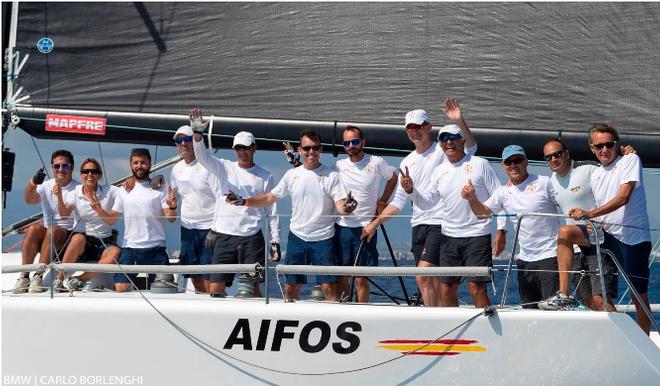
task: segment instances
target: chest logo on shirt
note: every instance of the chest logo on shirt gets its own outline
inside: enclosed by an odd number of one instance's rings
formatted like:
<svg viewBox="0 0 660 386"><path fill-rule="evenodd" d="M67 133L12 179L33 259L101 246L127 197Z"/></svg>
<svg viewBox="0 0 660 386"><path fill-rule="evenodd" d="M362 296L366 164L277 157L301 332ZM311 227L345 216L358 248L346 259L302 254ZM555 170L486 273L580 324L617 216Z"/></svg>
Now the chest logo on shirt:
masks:
<svg viewBox="0 0 660 386"><path fill-rule="evenodd" d="M319 184L324 184L325 178L327 177L323 176L317 176L316 179L317 179L317 182L321 183Z"/></svg>
<svg viewBox="0 0 660 386"><path fill-rule="evenodd" d="M372 165L368 165L363 169L368 173L373 173L374 171L374 166Z"/></svg>
<svg viewBox="0 0 660 386"><path fill-rule="evenodd" d="M581 187L580 186L576 186L574 187L573 187L569 190L572 192L576 193L580 191L581 189Z"/></svg>
<svg viewBox="0 0 660 386"><path fill-rule="evenodd" d="M525 190L530 191L536 191L538 187L537 184L529 184L526 188Z"/></svg>
<svg viewBox="0 0 660 386"><path fill-rule="evenodd" d="M472 165L468 163L463 166L463 171L468 174L472 173L473 167Z"/></svg>

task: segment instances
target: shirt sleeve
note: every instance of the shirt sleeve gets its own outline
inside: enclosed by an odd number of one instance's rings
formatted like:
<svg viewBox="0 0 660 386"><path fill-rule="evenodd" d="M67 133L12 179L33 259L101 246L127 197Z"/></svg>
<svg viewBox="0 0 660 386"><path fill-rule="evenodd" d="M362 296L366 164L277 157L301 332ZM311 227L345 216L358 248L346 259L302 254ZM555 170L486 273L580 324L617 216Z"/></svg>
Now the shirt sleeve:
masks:
<svg viewBox="0 0 660 386"><path fill-rule="evenodd" d="M124 200L126 193L123 189L121 191L117 192L114 203L111 210L118 213L123 213L124 209Z"/></svg>
<svg viewBox="0 0 660 386"><path fill-rule="evenodd" d="M439 178L439 173L433 173L431 181L426 188L424 192L420 192L416 189L413 189L413 191L409 196L415 206L422 210L427 210L433 208L441 198L441 196L438 190Z"/></svg>
<svg viewBox="0 0 660 386"><path fill-rule="evenodd" d="M477 143L475 139L475 144L471 147L466 147L464 150L465 153L471 155L475 155L477 151Z"/></svg>
<svg viewBox="0 0 660 386"><path fill-rule="evenodd" d="M621 183L622 185L632 181L636 182L635 187L639 186L641 179L641 174L642 168L639 156L635 154L630 154L623 157L621 164L622 168L621 173Z"/></svg>
<svg viewBox="0 0 660 386"><path fill-rule="evenodd" d="M197 142L193 140L193 146L196 159L200 164L212 174L217 176L221 180L227 180L227 174L222 160L212 156L208 150L205 146L203 141Z"/></svg>
<svg viewBox="0 0 660 386"><path fill-rule="evenodd" d="M329 182L329 193L332 198L334 202L336 202L347 197L346 191L341 181L337 172L332 171L329 176L330 177Z"/></svg>
<svg viewBox="0 0 660 386"><path fill-rule="evenodd" d="M378 166L379 172L382 178L388 181L392 178L396 169L392 166L391 166L383 159L379 157L378 160Z"/></svg>
<svg viewBox="0 0 660 386"><path fill-rule="evenodd" d="M163 209L169 208L169 206L166 202L169 189L169 184L165 181L158 192L159 192L160 197L161 207Z"/></svg>
<svg viewBox="0 0 660 386"><path fill-rule="evenodd" d="M389 204L395 206L400 212L405 205L408 198L408 194L405 191L398 182L395 190L394 195ZM405 170L405 166L404 162L401 162L400 167L401 170Z"/></svg>
<svg viewBox="0 0 660 386"><path fill-rule="evenodd" d="M289 195L289 186L290 176L291 172L297 169L292 169L287 171L279 182L270 192L279 199L281 199Z"/></svg>
<svg viewBox="0 0 660 386"><path fill-rule="evenodd" d="M485 163L483 175L484 175L484 183L489 196L492 196L493 194L501 185L496 173L490 163ZM497 229L499 230L506 229L508 218L504 216L505 212L503 211L493 212L499 215L496 217Z"/></svg>
<svg viewBox="0 0 660 386"><path fill-rule="evenodd" d="M505 186L499 186L493 193L483 204L487 207L494 213L504 213L504 202L503 198L506 196Z"/></svg>
<svg viewBox="0 0 660 386"><path fill-rule="evenodd" d="M176 180L175 173L175 169L177 164L175 164L175 165L172 169L170 175L170 186L173 188L178 189L178 186Z"/></svg>

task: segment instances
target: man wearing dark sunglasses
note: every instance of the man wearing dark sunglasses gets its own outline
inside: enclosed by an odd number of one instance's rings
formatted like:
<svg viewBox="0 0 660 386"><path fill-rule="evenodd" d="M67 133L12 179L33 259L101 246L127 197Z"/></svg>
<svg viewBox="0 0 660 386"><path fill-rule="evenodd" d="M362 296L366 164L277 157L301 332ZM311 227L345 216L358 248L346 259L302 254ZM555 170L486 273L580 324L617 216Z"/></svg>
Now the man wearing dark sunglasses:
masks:
<svg viewBox="0 0 660 386"><path fill-rule="evenodd" d="M376 214L381 212L387 204L389 198L396 187L397 179L395 168L389 165L383 158L366 154L364 150L366 143L364 135L361 129L355 126L347 126L342 133L343 144L347 157L336 162L336 167L344 187L361 205L349 216L338 216L335 236L340 264L346 266L378 266L377 236L374 236L369 242L365 242L359 260L357 254L361 244L361 234L363 226L368 225ZM357 301L365 303L369 301L370 292L369 283L366 277L356 277L355 282L356 286ZM339 293L346 295L351 291L347 276L340 276L339 281ZM382 194L379 199L379 189L381 179L387 181L386 185Z"/></svg>
<svg viewBox="0 0 660 386"><path fill-rule="evenodd" d="M441 128L438 136L441 147L448 161L441 164L432 176L431 182L424 191L416 189L411 178L405 176L403 186L415 205L423 210L431 210L438 202L442 202L444 220L441 231L440 252L436 255L423 254L419 266L442 267L480 266L492 267L492 255L499 255L505 246L505 217L498 218L499 228L495 245L491 248L491 218L479 219L472 213L469 203L461 198L461 191L468 181L474 183L478 200L485 201L501 185L494 169L486 159L464 153L463 131L456 125L447 125ZM446 307L458 307L458 289L462 277L440 277L440 305ZM476 308L484 308L490 305L485 283L491 280L487 277L467 277L468 289Z"/></svg>
<svg viewBox="0 0 660 386"><path fill-rule="evenodd" d="M585 208L572 208L569 214L575 219L601 217L604 229L604 247L611 250L621 264L624 271L629 277L634 287L642 298L641 303L635 296L631 296L637 312L637 323L645 333L649 334L651 321L643 310L642 304L649 306L648 292L649 270L648 262L651 250L650 232L643 178L641 160L636 154L618 155L616 143L619 143L619 134L615 128L605 123L596 123L589 130L590 148L602 165L591 174L591 183L597 207L589 211Z"/></svg>
<svg viewBox="0 0 660 386"><path fill-rule="evenodd" d="M482 204L471 181L463 188L462 195L469 203L472 210L477 217L484 218L503 211L508 214L541 213L556 213L557 204L549 177L529 174L527 170L528 164L524 149L517 145L509 145L502 151L502 167L509 178L509 182L499 188ZM520 298L524 308L538 308L538 303L556 294L558 289L557 260L556 256L559 221L555 218L529 216L522 220L519 232L518 277ZM568 309L574 307L574 303L567 303L564 308Z"/></svg>
<svg viewBox="0 0 660 386"><path fill-rule="evenodd" d="M170 261L166 249L166 221L173 223L176 219L176 191L166 184L157 189L153 189L149 175L151 167L151 156L149 150L144 148L133 148L130 153L129 164L136 183L132 190L128 191L121 189L117 192L107 223L113 225L123 214L124 220L124 234L121 252L118 263L124 265L166 265ZM117 273L114 277L116 292L130 291L137 275ZM148 285L155 279L154 275L148 275Z"/></svg>
<svg viewBox="0 0 660 386"><path fill-rule="evenodd" d="M195 133L193 147L196 158L201 165L209 171L208 183L215 201L213 221L205 243L211 252L213 264L264 264L265 239L261 230L262 224L268 217L271 247L271 259L277 261L280 257L279 220L276 215L276 205L271 205L267 208L252 208L230 205L225 201L227 196L252 196L269 192L274 186L272 174L254 162L254 156L257 146L254 136L251 132L241 131L234 136L232 147L237 161L230 161L213 157L205 147L201 133ZM232 285L235 274L209 274L209 291L212 297L222 297L225 293L225 288ZM260 284L264 280L244 274L243 278L252 282L252 296L261 296ZM198 115L190 119L201 119L201 110Z"/></svg>
<svg viewBox="0 0 660 386"><path fill-rule="evenodd" d="M405 157L400 164L400 180L404 179L403 172L415 181L416 186L420 191L424 191L430 183L432 175L437 167L445 161L446 157L439 143L434 141L431 133L432 127L426 111L419 109L410 111L405 116L405 128L409 140L415 145L415 150ZM420 263L422 255L436 256L440 252L441 225L444 219L442 215L442 203L438 202L436 206L431 210L424 211L413 205L411 221L412 231L412 251L416 264ZM363 238L370 239L379 225L395 215L399 214L409 200L408 195L400 184L396 190L394 197L382 213L368 225L363 228ZM452 98L446 98L444 102L444 114L462 130L466 153L472 154L476 153L477 145L474 137L463 118L461 109L457 101ZM439 280L422 277L417 277L417 284L421 292L425 305L431 306L440 304Z"/></svg>
<svg viewBox="0 0 660 386"><path fill-rule="evenodd" d="M181 230L181 248L179 259L180 265L202 265L211 263L212 254L210 250L205 247L205 240L213 222L213 216L215 205L215 196L211 188L208 184L209 176L208 170L197 161L193 147L193 130L188 124L178 128L173 137L177 150L183 159L173 166L170 177L170 185L181 197L181 210L180 214ZM183 275L191 280L197 293L208 293L208 274Z"/></svg>
<svg viewBox="0 0 660 386"><path fill-rule="evenodd" d="M286 196L291 196L293 213L291 217L286 259L285 264L305 265L334 266L337 260L335 241L335 216L337 212L341 215L351 214L358 204L355 200L349 200L337 172L321 163L320 158L322 148L320 135L312 130L303 130L300 134L300 143L298 150L304 161L300 167L288 170L277 185L268 193L245 198L235 195L227 197L228 203L232 205L255 207L271 206ZM306 275L287 275L284 291L285 300L300 299L301 286L306 283ZM339 295L336 290L337 277L328 275L317 275L316 280L323 292L326 300L337 301Z"/></svg>
<svg viewBox="0 0 660 386"><path fill-rule="evenodd" d="M40 253L39 262L45 264L51 263L51 259L59 259L60 252L64 249L66 241L73 230L74 224L73 218L64 218L59 215L57 203L57 197L53 191L54 187L58 186L64 193L72 192L79 183L72 179L72 170L74 166L74 157L68 150L57 150L51 154L51 165L53 178L45 181L44 168L40 168L24 189L24 201L28 204L41 204L43 215L43 223L35 223L28 228L23 241L22 254L22 264L33 264L37 253ZM45 291L42 282L42 273L37 272L30 281L28 272L21 274L13 289L13 293L36 293ZM56 251L51 251L51 233Z"/></svg>

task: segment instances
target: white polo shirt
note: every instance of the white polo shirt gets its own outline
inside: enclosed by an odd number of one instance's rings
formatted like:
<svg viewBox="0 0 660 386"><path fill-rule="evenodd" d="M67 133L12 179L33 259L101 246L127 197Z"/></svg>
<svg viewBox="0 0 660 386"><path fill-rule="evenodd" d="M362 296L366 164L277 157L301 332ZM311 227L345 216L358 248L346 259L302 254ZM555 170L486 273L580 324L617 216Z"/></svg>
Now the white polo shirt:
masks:
<svg viewBox="0 0 660 386"><path fill-rule="evenodd" d="M487 160L467 154L457 163L446 162L442 163L432 176L432 180L424 192L420 192L414 179L414 190L410 196L414 205L423 210L430 210L438 204L442 210L443 221L442 226L442 233L447 236L454 237L472 237L488 235L491 233L491 219L478 219L473 213L467 200L462 199L461 191L470 179L474 186L477 196L480 202L487 200L501 185L493 168Z"/></svg>
<svg viewBox="0 0 660 386"><path fill-rule="evenodd" d="M422 192L425 191L431 182L433 174L436 168L446 161L446 156L442 150L439 142L434 142L425 152L421 153L414 151L404 158L400 164L400 169L405 172L407 166L410 175L415 184L415 188ZM443 220L442 203L438 202L434 207L428 210L422 210L413 204L411 224L412 227L422 224L431 225L441 225ZM405 204L408 199L408 195L402 187L398 184L393 198L390 203L402 211ZM475 142L475 145L469 148L465 148L466 154L476 154L477 146Z"/></svg>
<svg viewBox="0 0 660 386"><path fill-rule="evenodd" d="M177 189L177 193L181 195L181 208L180 215L181 225L188 229L197 229L206 230L210 229L213 222L213 216L216 198L208 182L209 178L209 173L196 159L187 164L184 159L175 164L171 171L170 180L170 186Z"/></svg>
<svg viewBox="0 0 660 386"><path fill-rule="evenodd" d="M76 186L75 190L62 197L66 205L73 206L73 212L75 221L79 221L79 226L76 228L81 230L87 235L102 239L111 236L113 227L102 219L92 208L88 200L83 193L83 184ZM97 185L96 195L102 207L107 214L114 206L116 196L118 191L123 189L114 186L106 185Z"/></svg>
<svg viewBox="0 0 660 386"><path fill-rule="evenodd" d="M237 236L250 236L259 232L263 220L268 216L270 228L270 242L280 242L279 229L279 219L276 215L276 205L262 208L228 205L225 201L230 190L242 197L252 197L256 195L268 193L274 185L272 176L269 172L257 165L247 169L241 168L237 162L217 158L211 155L202 142L194 142L194 148L196 159L209 172L208 184L215 198L213 222L211 228L214 232Z"/></svg>
<svg viewBox="0 0 660 386"><path fill-rule="evenodd" d="M124 234L123 247L132 248L149 248L161 246L166 247L166 222L163 209L168 207L166 202L168 185L164 184L158 191L150 188L151 181L146 181L141 183L136 183L134 188L130 192L126 192L123 188L118 190L112 210L123 214L124 222Z"/></svg>
<svg viewBox="0 0 660 386"><path fill-rule="evenodd" d="M358 206L352 214L348 216L340 216L337 220L337 224L346 227L359 227L368 225L376 214L377 203L379 195L380 180L383 179L387 181L391 179L395 172L395 168L389 165L383 158L366 154L361 161L354 162L347 158L337 161L336 168L338 172L342 183L348 194L349 190L358 203Z"/></svg>
<svg viewBox="0 0 660 386"><path fill-rule="evenodd" d="M645 241L650 241L649 220L647 210L647 203L643 181L642 166L639 156L635 154L620 156L611 164L605 167L601 166L591 176L592 187L597 206L603 206L618 194L621 185L635 181L635 186L627 204L612 212L601 216L602 220L605 224L605 231L611 234L618 240L629 245L635 245Z"/></svg>
<svg viewBox="0 0 660 386"><path fill-rule="evenodd" d="M325 165L321 165L313 170L306 169L302 166L288 170L278 184L271 192L275 196L280 199L290 195L292 199L292 215L290 225L290 231L302 240L309 242L326 240L334 236L334 226L337 213L336 212L335 202L346 197L345 190L341 183L338 173Z"/></svg>
<svg viewBox="0 0 660 386"><path fill-rule="evenodd" d="M59 215L58 206L58 201L57 197L52 190L55 183L55 179L50 179L36 186L36 191L40 198L43 215L44 227L49 228L52 224L52 220L54 220L55 225L70 231L74 228L75 221L73 217L63 218ZM63 197L73 191L79 184L77 181L71 180L66 186L61 188ZM82 229L80 226L78 229Z"/></svg>
<svg viewBox="0 0 660 386"><path fill-rule="evenodd" d="M538 213L556 213L557 204L549 177L530 174L526 180L516 186L510 182L504 186L500 186L484 204L496 213L503 211L509 214L520 215L533 212ZM557 235L559 230L560 222L558 218L534 217L529 216L522 219L519 235L520 250L518 258L530 262L555 257L557 253Z"/></svg>

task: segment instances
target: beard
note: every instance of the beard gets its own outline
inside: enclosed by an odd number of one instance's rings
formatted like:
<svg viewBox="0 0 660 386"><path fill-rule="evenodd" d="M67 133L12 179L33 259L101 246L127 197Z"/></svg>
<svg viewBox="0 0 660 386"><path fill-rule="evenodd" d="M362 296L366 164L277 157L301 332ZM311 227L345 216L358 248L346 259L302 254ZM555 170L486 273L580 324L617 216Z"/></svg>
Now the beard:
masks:
<svg viewBox="0 0 660 386"><path fill-rule="evenodd" d="M134 169L133 168L132 173L136 180L141 181L145 180L147 179L149 174L149 170L141 168L137 168L139 169Z"/></svg>

